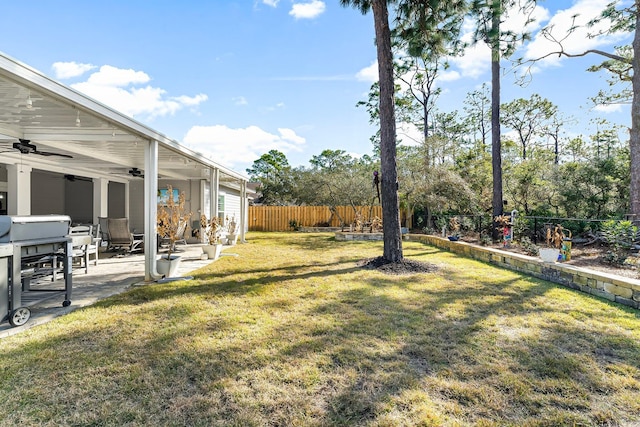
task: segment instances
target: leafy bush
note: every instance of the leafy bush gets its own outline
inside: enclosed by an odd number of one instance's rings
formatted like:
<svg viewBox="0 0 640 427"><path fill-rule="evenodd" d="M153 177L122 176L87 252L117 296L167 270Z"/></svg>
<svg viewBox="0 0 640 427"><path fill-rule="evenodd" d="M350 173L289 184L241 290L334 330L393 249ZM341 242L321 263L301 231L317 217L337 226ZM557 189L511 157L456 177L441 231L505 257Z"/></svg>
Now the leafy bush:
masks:
<svg viewBox="0 0 640 427"><path fill-rule="evenodd" d="M520 245L527 255L533 256L537 256L539 253L539 249L537 245L528 237L522 237L520 240Z"/></svg>
<svg viewBox="0 0 640 427"><path fill-rule="evenodd" d="M438 232L441 232L443 228L445 228L448 226L449 222L447 218L443 216L439 217L435 220L435 222L436 228Z"/></svg>
<svg viewBox="0 0 640 427"><path fill-rule="evenodd" d="M466 216L462 216L460 222L460 229L466 231L479 231L474 229L476 229L476 224L472 217Z"/></svg>
<svg viewBox="0 0 640 427"><path fill-rule="evenodd" d="M492 244L492 240L491 236L483 232L481 232L480 237L480 244L483 246L488 246Z"/></svg>
<svg viewBox="0 0 640 427"><path fill-rule="evenodd" d="M289 225L294 231L298 231L300 229L300 225L298 221L294 219L290 219L292 220L289 220Z"/></svg>
<svg viewBox="0 0 640 427"><path fill-rule="evenodd" d="M521 240L526 238L530 240L527 236L530 231L530 220L523 217L520 218L516 217L515 222L512 227L513 233L514 238Z"/></svg>
<svg viewBox="0 0 640 427"><path fill-rule="evenodd" d="M623 221L610 220L602 223L601 228L602 236L606 243L610 246L610 250L605 257L605 261L612 264L622 264L628 256L628 250L632 247L637 235L638 229L632 222L627 220Z"/></svg>

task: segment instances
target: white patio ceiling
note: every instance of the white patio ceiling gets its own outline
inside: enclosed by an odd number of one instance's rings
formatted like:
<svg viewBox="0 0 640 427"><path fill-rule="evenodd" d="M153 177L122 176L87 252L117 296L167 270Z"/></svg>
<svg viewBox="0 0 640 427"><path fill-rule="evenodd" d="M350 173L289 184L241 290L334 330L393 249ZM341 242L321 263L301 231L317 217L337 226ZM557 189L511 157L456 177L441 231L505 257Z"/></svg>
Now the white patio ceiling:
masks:
<svg viewBox="0 0 640 427"><path fill-rule="evenodd" d="M0 159L3 163L28 164L36 168L94 178L100 177L119 182L140 179L132 176L127 172L132 168L144 169L144 149L146 141L154 139L159 142L158 157L158 170L159 178L183 180L209 178L211 166L220 169L220 183L238 183L247 179L242 175L216 163L164 136L134 120L51 79L19 62L0 54ZM11 147L19 138L29 140L41 151L71 155L71 159L58 156L43 156L31 153L23 154Z"/></svg>

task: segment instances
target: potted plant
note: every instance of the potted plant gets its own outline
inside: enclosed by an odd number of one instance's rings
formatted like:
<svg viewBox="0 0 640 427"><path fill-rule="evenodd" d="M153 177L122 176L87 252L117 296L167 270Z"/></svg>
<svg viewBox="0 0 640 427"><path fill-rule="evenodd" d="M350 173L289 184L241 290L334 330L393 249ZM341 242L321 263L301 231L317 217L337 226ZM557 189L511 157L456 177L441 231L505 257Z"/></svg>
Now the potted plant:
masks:
<svg viewBox="0 0 640 427"><path fill-rule="evenodd" d="M180 257L174 254L175 247L175 243L183 238L185 232L185 228L191 216L191 212L186 212L185 207L185 197L184 192L180 193L177 201L174 200L172 186L167 186L167 193L169 196L166 201L166 205L159 204L157 215L157 224L158 234L168 241L168 252L157 260L157 271L165 277L172 277L176 274L180 261Z"/></svg>
<svg viewBox="0 0 640 427"><path fill-rule="evenodd" d="M201 230L202 230L205 243L202 247L203 253L207 255L209 259L217 259L220 255L222 247L222 244L220 239L222 231L222 227L218 217L214 217L210 220L207 219L205 215L201 215L200 220Z"/></svg>
<svg viewBox="0 0 640 427"><path fill-rule="evenodd" d="M553 227L549 224L546 228L546 234L545 238L547 247L539 248L539 255L544 262L555 262L559 260L560 249L565 236L563 228L559 223Z"/></svg>
<svg viewBox="0 0 640 427"><path fill-rule="evenodd" d="M237 241L238 235L238 225L235 218L235 214L230 221L227 216L227 221L228 225L227 226L228 230L227 239L227 244L231 245L235 245Z"/></svg>

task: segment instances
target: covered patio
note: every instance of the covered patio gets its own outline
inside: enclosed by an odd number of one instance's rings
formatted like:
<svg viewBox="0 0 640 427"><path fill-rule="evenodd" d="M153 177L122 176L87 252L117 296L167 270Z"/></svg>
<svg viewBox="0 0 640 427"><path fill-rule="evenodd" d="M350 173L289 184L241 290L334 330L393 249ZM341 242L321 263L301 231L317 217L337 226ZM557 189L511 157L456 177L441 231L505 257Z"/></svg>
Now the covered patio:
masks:
<svg viewBox="0 0 640 427"><path fill-rule="evenodd" d="M160 278L156 270L157 246L156 219L159 190L169 185L185 193L194 229L201 214L211 217L232 214L239 224L241 243L247 228L247 178L241 174L225 167L117 111L57 82L27 65L0 54L0 215L68 214L74 222L98 223L98 217L127 217L133 233L144 234L144 281L151 281Z"/></svg>

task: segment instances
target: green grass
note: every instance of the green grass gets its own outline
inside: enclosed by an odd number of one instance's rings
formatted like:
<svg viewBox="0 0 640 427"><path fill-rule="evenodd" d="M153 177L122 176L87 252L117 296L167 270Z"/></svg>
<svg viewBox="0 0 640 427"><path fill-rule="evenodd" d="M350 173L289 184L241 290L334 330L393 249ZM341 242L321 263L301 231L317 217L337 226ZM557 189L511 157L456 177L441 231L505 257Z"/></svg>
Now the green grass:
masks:
<svg viewBox="0 0 640 427"><path fill-rule="evenodd" d="M551 284L415 243L404 242L405 257L439 265L438 272L394 277L358 267L358 261L382 254L382 242L336 242L327 234L250 233L249 243L232 249L239 257L225 257L196 273L192 281L142 286L0 342L0 425L58 425L249 426L598 426L621 425L640 419L640 317L637 311Z"/></svg>

